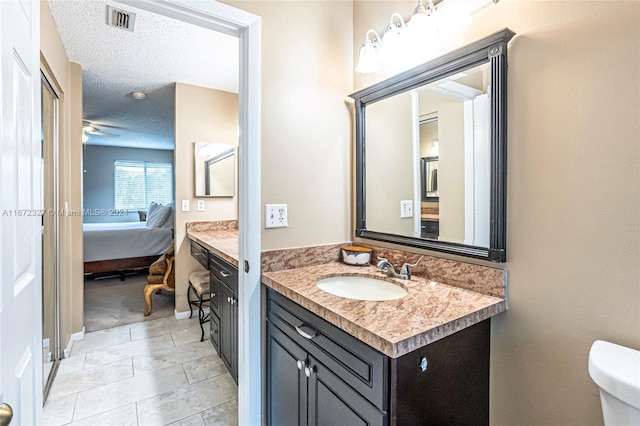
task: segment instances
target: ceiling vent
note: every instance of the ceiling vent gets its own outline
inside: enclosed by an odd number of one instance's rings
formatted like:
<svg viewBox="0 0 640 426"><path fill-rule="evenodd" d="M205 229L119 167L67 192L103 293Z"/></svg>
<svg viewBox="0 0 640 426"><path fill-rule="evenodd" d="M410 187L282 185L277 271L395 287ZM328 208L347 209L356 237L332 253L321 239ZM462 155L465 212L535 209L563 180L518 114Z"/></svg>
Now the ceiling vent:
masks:
<svg viewBox="0 0 640 426"><path fill-rule="evenodd" d="M136 14L122 10L117 9L111 6L107 5L106 8L106 21L107 25L133 32L134 28L135 18Z"/></svg>

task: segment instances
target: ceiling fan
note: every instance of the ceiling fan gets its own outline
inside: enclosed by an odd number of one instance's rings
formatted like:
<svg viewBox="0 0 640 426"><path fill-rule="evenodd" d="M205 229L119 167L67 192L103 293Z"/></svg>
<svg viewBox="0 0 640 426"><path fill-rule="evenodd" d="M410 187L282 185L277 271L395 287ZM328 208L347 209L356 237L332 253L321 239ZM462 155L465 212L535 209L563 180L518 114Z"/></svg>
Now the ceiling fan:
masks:
<svg viewBox="0 0 640 426"><path fill-rule="evenodd" d="M83 124L83 133L92 135L101 136L107 136L118 137L119 135L112 133L105 132L91 122L84 119ZM100 126L107 127L113 127L115 126L102 125Z"/></svg>

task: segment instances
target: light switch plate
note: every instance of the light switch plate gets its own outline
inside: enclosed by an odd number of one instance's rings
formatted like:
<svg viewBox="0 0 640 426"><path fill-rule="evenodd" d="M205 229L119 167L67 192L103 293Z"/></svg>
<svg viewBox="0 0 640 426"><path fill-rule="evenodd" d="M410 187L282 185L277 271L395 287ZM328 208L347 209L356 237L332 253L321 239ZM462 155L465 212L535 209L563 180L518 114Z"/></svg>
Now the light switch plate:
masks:
<svg viewBox="0 0 640 426"><path fill-rule="evenodd" d="M413 201L411 200L401 200L401 208L400 217L403 218L408 218L413 217Z"/></svg>
<svg viewBox="0 0 640 426"><path fill-rule="evenodd" d="M205 201L203 200L197 200L197 211L200 212L204 212L205 210Z"/></svg>
<svg viewBox="0 0 640 426"><path fill-rule="evenodd" d="M188 212L190 209L190 200L182 200L181 207L182 212Z"/></svg>
<svg viewBox="0 0 640 426"><path fill-rule="evenodd" d="M265 207L265 228L273 228L288 227L287 204L266 204Z"/></svg>

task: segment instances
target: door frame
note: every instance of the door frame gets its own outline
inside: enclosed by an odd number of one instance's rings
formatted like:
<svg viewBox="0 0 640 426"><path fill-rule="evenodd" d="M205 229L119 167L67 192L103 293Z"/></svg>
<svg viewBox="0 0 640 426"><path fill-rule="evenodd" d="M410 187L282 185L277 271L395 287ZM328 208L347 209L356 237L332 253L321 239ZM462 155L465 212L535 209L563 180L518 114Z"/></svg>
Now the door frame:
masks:
<svg viewBox="0 0 640 426"><path fill-rule="evenodd" d="M239 38L240 59L239 102L239 120L240 128L238 156L239 166L238 212L239 234L239 263L238 288L239 292L238 367L238 419L240 425L261 425L263 417L262 320L261 304L260 211L260 93L261 69L261 20L259 16L216 1L198 0L116 0L122 3Z"/></svg>

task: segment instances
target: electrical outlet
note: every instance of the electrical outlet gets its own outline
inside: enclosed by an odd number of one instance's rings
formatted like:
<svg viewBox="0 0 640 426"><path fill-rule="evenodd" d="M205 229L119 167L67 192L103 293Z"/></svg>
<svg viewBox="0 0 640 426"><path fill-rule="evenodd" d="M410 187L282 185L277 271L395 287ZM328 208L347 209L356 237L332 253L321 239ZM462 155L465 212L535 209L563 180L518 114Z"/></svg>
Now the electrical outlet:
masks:
<svg viewBox="0 0 640 426"><path fill-rule="evenodd" d="M205 201L203 200L197 200L197 211L200 212L204 212L205 210Z"/></svg>
<svg viewBox="0 0 640 426"><path fill-rule="evenodd" d="M265 228L275 228L286 227L288 226L287 209L287 204L266 204L265 207Z"/></svg>
<svg viewBox="0 0 640 426"><path fill-rule="evenodd" d="M181 207L182 212L188 212L190 209L190 200L182 200Z"/></svg>
<svg viewBox="0 0 640 426"><path fill-rule="evenodd" d="M401 200L401 208L400 217L403 218L408 218L413 217L413 201L411 200Z"/></svg>

